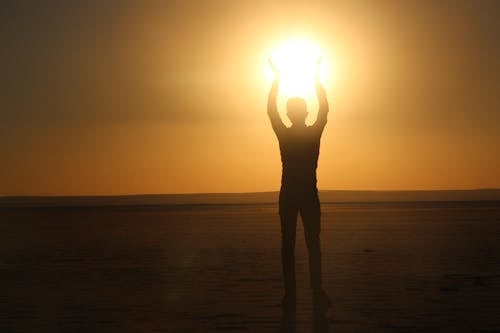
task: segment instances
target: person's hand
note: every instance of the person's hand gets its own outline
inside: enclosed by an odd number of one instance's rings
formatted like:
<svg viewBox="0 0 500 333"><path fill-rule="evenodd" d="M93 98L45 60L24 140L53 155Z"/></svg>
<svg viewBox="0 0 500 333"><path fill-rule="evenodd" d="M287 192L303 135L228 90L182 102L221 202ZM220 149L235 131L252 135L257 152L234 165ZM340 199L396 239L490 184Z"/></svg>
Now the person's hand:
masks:
<svg viewBox="0 0 500 333"><path fill-rule="evenodd" d="M275 76L275 79L278 79L280 75L280 74L277 68L273 62L271 58L268 59L268 60L272 70Z"/></svg>

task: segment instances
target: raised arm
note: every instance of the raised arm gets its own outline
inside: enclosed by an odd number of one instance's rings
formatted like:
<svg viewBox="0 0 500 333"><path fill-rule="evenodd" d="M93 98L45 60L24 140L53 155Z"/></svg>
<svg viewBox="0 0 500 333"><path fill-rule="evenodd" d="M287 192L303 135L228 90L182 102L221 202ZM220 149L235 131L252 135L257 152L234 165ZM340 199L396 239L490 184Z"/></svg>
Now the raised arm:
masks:
<svg viewBox="0 0 500 333"><path fill-rule="evenodd" d="M274 73L275 74L275 78L273 82L269 93L267 109L268 109L268 115L273 129L278 137L282 130L286 128L284 124L281 119L277 109L277 95L279 90L280 80L279 72L270 59L269 58L269 62Z"/></svg>
<svg viewBox="0 0 500 333"><path fill-rule="evenodd" d="M319 58L317 64L315 80L315 86L316 94L318 99L319 107L318 113L316 121L313 126L317 127L321 132L325 126L327 122L327 116L329 111L329 107L326 95L326 91L321 83L319 73L319 66L321 62L321 58Z"/></svg>

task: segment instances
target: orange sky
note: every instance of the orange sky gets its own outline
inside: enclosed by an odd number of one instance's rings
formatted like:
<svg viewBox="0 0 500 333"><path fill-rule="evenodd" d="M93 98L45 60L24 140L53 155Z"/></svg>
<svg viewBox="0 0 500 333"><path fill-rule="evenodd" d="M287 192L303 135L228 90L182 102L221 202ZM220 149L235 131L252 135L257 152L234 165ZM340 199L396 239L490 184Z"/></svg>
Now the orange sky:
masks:
<svg viewBox="0 0 500 333"><path fill-rule="evenodd" d="M321 45L334 72L327 85L331 110L322 141L318 171L319 189L443 189L500 188L500 46L498 42L500 2L452 1L429 2L375 1L198 1L138 2L62 1L43 4L33 1L0 5L0 27L3 49L0 58L0 195L52 195L266 191L279 189L281 167L277 141L271 129L265 107L269 84L265 75L266 56L279 41L297 34L311 37Z"/></svg>

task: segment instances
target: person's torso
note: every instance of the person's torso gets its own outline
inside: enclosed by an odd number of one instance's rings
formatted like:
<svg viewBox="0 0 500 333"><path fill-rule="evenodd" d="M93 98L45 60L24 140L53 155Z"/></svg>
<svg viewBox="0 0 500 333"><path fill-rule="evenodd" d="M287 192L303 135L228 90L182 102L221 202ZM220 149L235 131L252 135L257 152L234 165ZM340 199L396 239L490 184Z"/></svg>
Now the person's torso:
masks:
<svg viewBox="0 0 500 333"><path fill-rule="evenodd" d="M303 191L316 189L316 172L319 153L321 134L312 127L306 127L299 130L295 130L290 128L286 129L280 137L279 140L282 164L282 189L294 191Z"/></svg>

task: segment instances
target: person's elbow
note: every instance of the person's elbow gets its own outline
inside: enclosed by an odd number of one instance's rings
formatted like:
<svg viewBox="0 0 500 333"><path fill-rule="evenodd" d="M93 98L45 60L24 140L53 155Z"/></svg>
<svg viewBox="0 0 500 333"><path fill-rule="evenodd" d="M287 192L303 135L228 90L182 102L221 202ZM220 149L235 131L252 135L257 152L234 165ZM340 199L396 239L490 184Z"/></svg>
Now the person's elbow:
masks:
<svg viewBox="0 0 500 333"><path fill-rule="evenodd" d="M329 107L328 103L326 99L322 99L324 100L320 100L319 106L318 115L326 117L329 112Z"/></svg>
<svg viewBox="0 0 500 333"><path fill-rule="evenodd" d="M317 120L316 122L319 124L326 125L328 116L328 108L323 108L319 110Z"/></svg>
<svg viewBox="0 0 500 333"><path fill-rule="evenodd" d="M322 127L326 126L327 122L327 117L325 116L323 117L319 117L316 122L316 125Z"/></svg>
<svg viewBox="0 0 500 333"><path fill-rule="evenodd" d="M273 117L273 116L277 111L275 110L271 107L270 106L267 110L267 113L269 117Z"/></svg>

